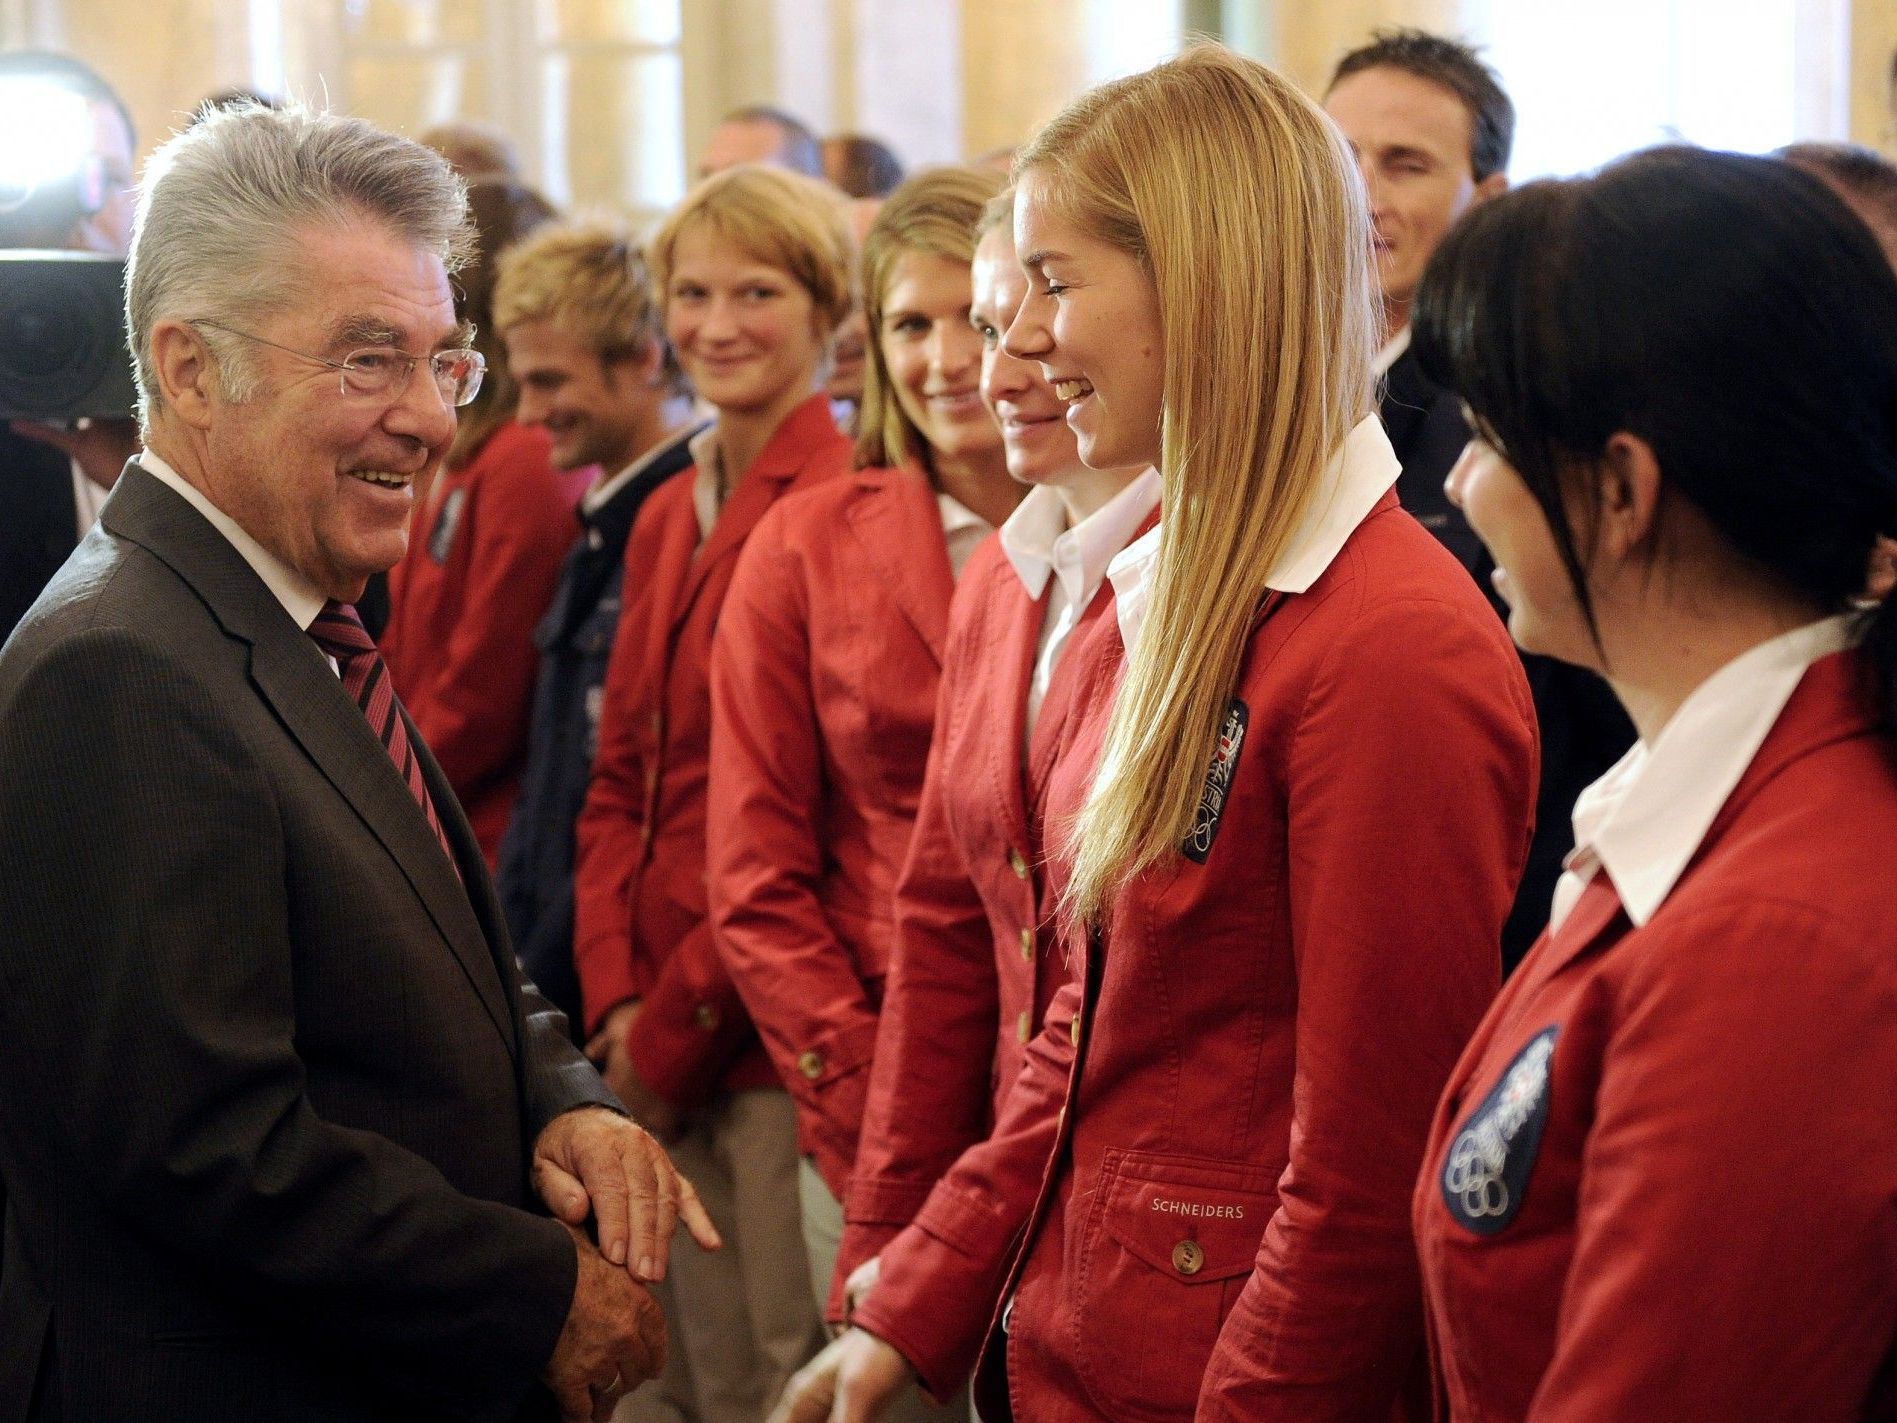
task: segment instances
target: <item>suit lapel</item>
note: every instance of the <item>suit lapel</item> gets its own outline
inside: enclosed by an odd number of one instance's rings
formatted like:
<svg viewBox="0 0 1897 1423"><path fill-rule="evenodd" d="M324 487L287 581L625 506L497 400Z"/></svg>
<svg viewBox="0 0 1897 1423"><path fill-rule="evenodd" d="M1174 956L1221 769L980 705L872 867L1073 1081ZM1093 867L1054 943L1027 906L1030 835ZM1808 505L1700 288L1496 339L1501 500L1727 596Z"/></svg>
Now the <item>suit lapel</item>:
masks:
<svg viewBox="0 0 1897 1423"><path fill-rule="evenodd" d="M871 565L878 570L881 591L893 599L940 667L954 585L939 508L932 485L918 469L906 468L861 472L858 477L862 493L849 504L845 518Z"/></svg>
<svg viewBox="0 0 1897 1423"><path fill-rule="evenodd" d="M107 527L151 550L199 593L226 633L250 647L249 667L252 683L299 745L380 842L422 902L463 969L490 1020L512 1050L511 1013L491 947L462 884L393 763L316 644L298 628L234 547L181 498L136 466L125 474L107 507ZM443 822L460 816L454 799L410 722L409 737L433 772L431 790Z"/></svg>

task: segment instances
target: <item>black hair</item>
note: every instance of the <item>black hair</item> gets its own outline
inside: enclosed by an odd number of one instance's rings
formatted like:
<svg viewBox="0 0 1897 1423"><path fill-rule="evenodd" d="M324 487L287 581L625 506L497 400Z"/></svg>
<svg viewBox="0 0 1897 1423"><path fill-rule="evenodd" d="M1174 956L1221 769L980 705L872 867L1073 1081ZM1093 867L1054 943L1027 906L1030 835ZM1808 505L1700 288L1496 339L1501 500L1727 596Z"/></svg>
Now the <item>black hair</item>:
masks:
<svg viewBox="0 0 1897 1423"><path fill-rule="evenodd" d="M1860 205L1867 214L1872 214L1893 232L1897 232L1897 164L1872 149L1851 143L1799 142L1777 149L1773 156L1796 165L1826 181L1855 207Z"/></svg>
<svg viewBox="0 0 1897 1423"><path fill-rule="evenodd" d="M1897 531L1897 279L1868 230L1820 180L1776 159L1664 146L1622 159L1591 177L1533 183L1473 209L1438 247L1418 291L1412 337L1423 371L1466 401L1478 430L1518 472L1545 513L1590 628L1593 618L1571 506L1591 530L1599 487L1587 477L1616 432L1635 434L1653 449L1668 489L1698 509L1732 548L1766 573L1827 610L1844 612L1864 587L1877 534ZM1897 702L1896 597L1876 612L1868 635L1890 731Z"/></svg>
<svg viewBox="0 0 1897 1423"><path fill-rule="evenodd" d="M903 165L889 146L876 138L860 134L841 134L825 139L825 145L834 145L838 156L837 171L830 175L833 182L848 196L855 199L887 198L902 182L905 175Z"/></svg>
<svg viewBox="0 0 1897 1423"><path fill-rule="evenodd" d="M820 147L816 136L809 126L792 114L773 105L751 104L732 110L723 117L720 123L759 123L771 125L779 131L782 139L779 160L784 167L820 179L825 177Z"/></svg>
<svg viewBox="0 0 1897 1423"><path fill-rule="evenodd" d="M1507 168L1516 124L1515 108L1493 69L1482 61L1476 48L1465 43L1415 28L1387 28L1374 31L1371 42L1345 55L1334 70L1327 90L1355 73L1378 67L1396 69L1446 88L1465 104L1471 119L1471 171L1477 183Z"/></svg>

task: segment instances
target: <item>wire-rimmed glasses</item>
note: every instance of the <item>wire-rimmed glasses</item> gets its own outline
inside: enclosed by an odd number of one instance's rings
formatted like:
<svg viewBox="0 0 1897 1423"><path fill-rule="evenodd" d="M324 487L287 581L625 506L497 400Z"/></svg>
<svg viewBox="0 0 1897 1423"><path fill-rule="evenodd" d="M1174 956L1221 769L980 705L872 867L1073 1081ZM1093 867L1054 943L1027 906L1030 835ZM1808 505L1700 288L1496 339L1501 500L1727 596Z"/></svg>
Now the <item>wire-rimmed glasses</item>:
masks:
<svg viewBox="0 0 1897 1423"><path fill-rule="evenodd" d="M209 319L199 318L191 322L259 343L340 372L339 388L342 393L398 400L406 390L417 365L427 361L443 399L452 407L465 407L479 394L487 365L481 352L465 348L454 348L419 357L391 346L369 346L346 354L340 362L302 351Z"/></svg>

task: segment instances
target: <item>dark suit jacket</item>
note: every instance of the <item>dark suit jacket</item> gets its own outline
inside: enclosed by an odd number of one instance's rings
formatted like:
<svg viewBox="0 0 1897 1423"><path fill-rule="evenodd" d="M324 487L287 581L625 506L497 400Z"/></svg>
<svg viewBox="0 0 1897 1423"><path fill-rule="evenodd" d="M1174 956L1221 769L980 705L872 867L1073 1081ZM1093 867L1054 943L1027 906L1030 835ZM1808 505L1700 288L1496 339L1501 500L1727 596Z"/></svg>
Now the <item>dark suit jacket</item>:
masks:
<svg viewBox="0 0 1897 1423"><path fill-rule="evenodd" d="M536 1382L569 1309L577 1263L566 1231L533 1206L528 1153L541 1126L564 1109L613 1099L568 1041L562 1020L518 977L478 848L431 756L415 743L459 866L450 865L393 765L324 657L227 541L174 491L132 467L93 531L0 657L0 1161L13 1196L0 1294L0 1420L34 1417L229 1420L503 1419L547 1402Z"/></svg>
<svg viewBox="0 0 1897 1423"><path fill-rule="evenodd" d="M1550 658L1524 653L1522 657L1540 726L1542 766L1534 835L1521 886L1502 933L1503 968L1511 971L1546 926L1562 862L1573 843L1571 812L1578 794L1602 774L1632 745L1634 730L1607 685L1593 673ZM1492 558L1444 491L1444 481L1471 435L1456 396L1424 375L1412 350L1406 350L1387 372L1379 410L1403 469L1397 485L1400 503L1459 558L1505 621L1508 613L1491 585Z"/></svg>
<svg viewBox="0 0 1897 1423"><path fill-rule="evenodd" d="M78 543L70 458L58 450L14 434L0 421L0 644L5 640Z"/></svg>

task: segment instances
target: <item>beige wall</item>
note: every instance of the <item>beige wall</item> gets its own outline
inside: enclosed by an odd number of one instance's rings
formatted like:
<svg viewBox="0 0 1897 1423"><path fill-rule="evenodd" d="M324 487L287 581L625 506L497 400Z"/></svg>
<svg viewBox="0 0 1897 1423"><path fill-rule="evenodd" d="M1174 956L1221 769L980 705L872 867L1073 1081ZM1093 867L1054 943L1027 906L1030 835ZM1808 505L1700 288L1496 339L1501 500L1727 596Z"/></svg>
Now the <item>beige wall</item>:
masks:
<svg viewBox="0 0 1897 1423"><path fill-rule="evenodd" d="M1096 40L1132 0L683 0L683 156L695 156L720 112L743 102L778 101L824 128L858 128L887 136L910 164L937 162L1020 141L1087 84L1099 80ZM253 4L248 0L0 0L0 41L70 47L108 73L127 95L147 149L165 135L203 94L251 77ZM1184 10L1195 19L1222 14L1232 40L1315 89L1338 56L1379 24L1415 24L1478 34L1491 7L1539 0L1190 0ZM1897 43L1897 0L1807 0L1813 73L1829 68L1836 80L1815 86L1809 112L1867 143L1897 150L1889 103L1888 67ZM510 111L511 77L475 61L422 63L361 59L346 79L362 112L408 129L448 104L515 128L531 150L545 118ZM629 192L639 178L640 102L622 90L636 82L635 65L574 70L563 126L593 122L600 139L574 145L574 197L598 199ZM582 34L613 0L366 0L367 26L385 38L453 44L461 31L511 23L527 38L543 34L528 15L544 14ZM342 74L342 0L279 0L281 69L302 92L322 98L321 76Z"/></svg>

